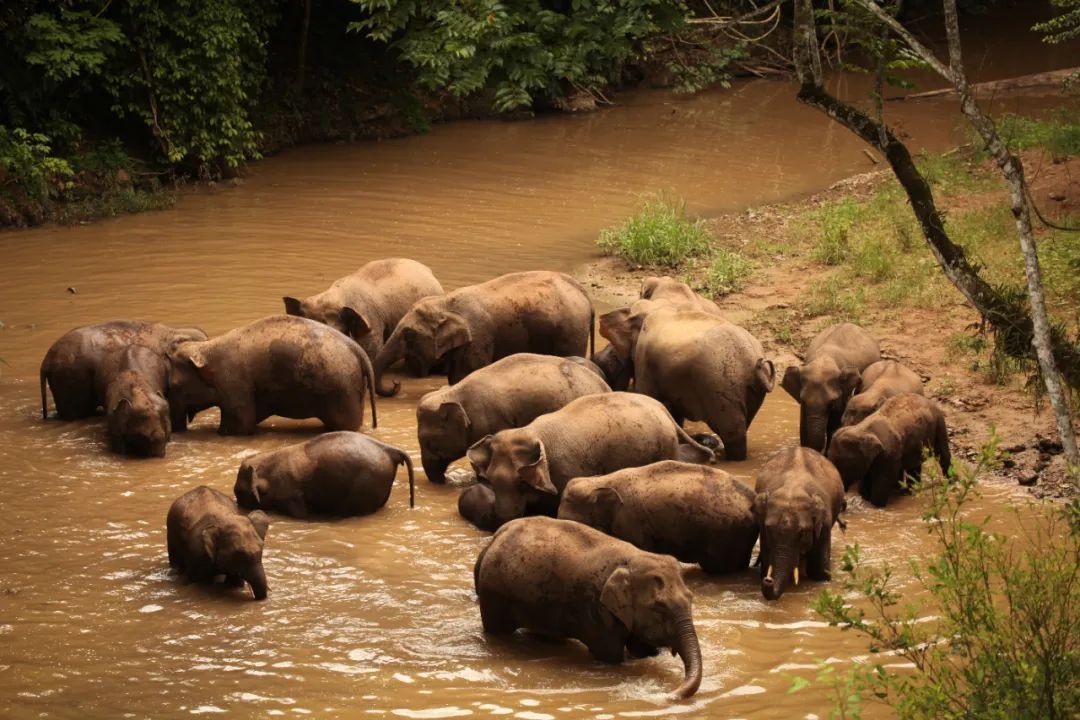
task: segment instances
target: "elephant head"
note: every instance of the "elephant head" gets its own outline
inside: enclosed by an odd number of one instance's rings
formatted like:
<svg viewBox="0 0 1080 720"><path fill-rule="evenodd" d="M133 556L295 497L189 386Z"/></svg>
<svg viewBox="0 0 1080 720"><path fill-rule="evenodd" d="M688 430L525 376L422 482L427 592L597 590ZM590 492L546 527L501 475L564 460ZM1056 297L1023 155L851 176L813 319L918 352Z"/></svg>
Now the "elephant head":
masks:
<svg viewBox="0 0 1080 720"><path fill-rule="evenodd" d="M857 425L839 428L831 440L827 455L829 460L835 465L841 476L845 490L864 479L875 462L885 449L879 436L865 427Z"/></svg>
<svg viewBox="0 0 1080 720"><path fill-rule="evenodd" d="M268 586L262 563L263 544L269 525L267 515L261 511L255 511L246 516L235 516L230 523L205 528L197 537L197 541L203 544L202 551L218 572L244 580L251 588L256 601L267 598Z"/></svg>
<svg viewBox="0 0 1080 720"><path fill-rule="evenodd" d="M367 317L360 310L329 301L318 295L303 300L287 296L283 297L286 314L310 319L327 325L352 338L358 342L371 332L371 326Z"/></svg>
<svg viewBox="0 0 1080 720"><path fill-rule="evenodd" d="M243 460L237 474L237 479L234 485L234 492L238 505L243 508L255 510L263 507L263 502L269 491L268 483L263 479L258 477L250 458Z"/></svg>
<svg viewBox="0 0 1080 720"><path fill-rule="evenodd" d="M577 478L569 482L565 488L559 505L558 514L559 519L573 520L588 525L611 535L617 509L622 503L622 499L617 490L607 485L600 484L590 478Z"/></svg>
<svg viewBox="0 0 1080 720"><path fill-rule="evenodd" d="M207 344L203 342L188 342L178 346L169 354L169 391L168 395L172 428L176 431L182 431L186 429L189 417L193 417L195 412L218 404L217 393L214 382L214 370L207 356Z"/></svg>
<svg viewBox="0 0 1080 720"><path fill-rule="evenodd" d="M781 383L783 388L800 403L800 440L802 446L825 452L829 436L838 428L848 400L855 389L859 386L860 374L857 369L849 367L842 368L831 357L825 356L799 367L793 366L788 367Z"/></svg>
<svg viewBox="0 0 1080 720"><path fill-rule="evenodd" d="M479 529L492 532L498 529L498 523L495 517L494 507L495 497L491 488L482 483L477 483L462 491L458 501L458 510L460 515Z"/></svg>
<svg viewBox="0 0 1080 720"><path fill-rule="evenodd" d="M843 413L841 422L842 426L852 426L857 424L868 417L878 409L884 401L885 398L875 393L870 394L864 393L859 393L850 398Z"/></svg>
<svg viewBox="0 0 1080 720"><path fill-rule="evenodd" d="M469 447L469 432L472 425L465 409L459 402L449 399L444 399L444 393L439 391L426 394L417 405L418 438L420 446L422 464L429 481L437 483L445 483L445 472L450 463L464 455Z"/></svg>
<svg viewBox="0 0 1080 720"><path fill-rule="evenodd" d="M609 386L614 391L627 391L632 375L632 361L627 358L621 358L615 351L614 346L609 345L600 351L595 353L592 361L600 370L602 375Z"/></svg>
<svg viewBox="0 0 1080 720"><path fill-rule="evenodd" d="M818 538L831 527L831 519L825 503L821 497L798 487L783 487L777 490L757 493L752 510L760 528L761 550L759 561L761 568L761 588L763 596L769 600L779 599L792 579L797 586L804 559Z"/></svg>
<svg viewBox="0 0 1080 720"><path fill-rule="evenodd" d="M462 315L446 308L446 297L436 296L419 300L398 324L373 362L378 395L386 397L396 395L400 388L400 382L390 387L385 386L383 375L388 368L403 358L410 373L422 377L430 373L433 366L452 351L466 347L472 340L472 332L469 321Z"/></svg>
<svg viewBox="0 0 1080 720"><path fill-rule="evenodd" d="M702 673L701 654L692 618L692 596L682 579L679 563L673 557L641 552L624 565L615 568L604 582L600 595L600 604L606 613L602 617L613 625L618 622L629 631L631 640L635 645L651 648L668 647L683 660L685 673L684 681L674 694L676 698L683 699L692 696L700 685Z"/></svg>
<svg viewBox="0 0 1080 720"><path fill-rule="evenodd" d="M552 481L544 443L529 428L518 428L487 436L470 447L466 455L482 480L490 485L495 495L495 518L500 525L514 519L538 512L553 515L558 505L559 491Z"/></svg>
<svg viewBox="0 0 1080 720"><path fill-rule="evenodd" d="M107 409L107 420L108 432L113 449L121 453L144 457L164 457L171 432L170 405L162 394L145 387L135 386L126 397L121 397L115 404Z"/></svg>

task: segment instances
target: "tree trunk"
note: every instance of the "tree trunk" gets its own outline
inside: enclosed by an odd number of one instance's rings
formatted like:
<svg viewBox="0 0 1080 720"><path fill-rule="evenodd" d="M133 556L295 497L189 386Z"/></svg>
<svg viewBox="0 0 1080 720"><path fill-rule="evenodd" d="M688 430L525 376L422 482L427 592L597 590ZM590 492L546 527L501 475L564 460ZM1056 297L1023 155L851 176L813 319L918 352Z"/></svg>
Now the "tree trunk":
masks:
<svg viewBox="0 0 1080 720"><path fill-rule="evenodd" d="M309 31L312 0L300 0L303 4L303 14L298 47L296 81L296 89L301 92L303 91L306 73L306 60L308 44Z"/></svg>

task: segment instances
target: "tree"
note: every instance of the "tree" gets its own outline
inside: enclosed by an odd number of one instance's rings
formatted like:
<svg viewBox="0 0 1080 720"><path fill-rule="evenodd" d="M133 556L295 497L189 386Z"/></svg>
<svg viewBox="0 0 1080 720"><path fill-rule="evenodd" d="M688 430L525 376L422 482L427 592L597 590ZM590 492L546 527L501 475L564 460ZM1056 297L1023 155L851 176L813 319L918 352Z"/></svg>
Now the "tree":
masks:
<svg viewBox="0 0 1080 720"><path fill-rule="evenodd" d="M1070 409L1065 396L1055 354L1065 357L1067 367L1080 374L1080 351L1059 333L1055 335L1046 311L1036 246L1031 226L1029 198L1022 165L1001 140L992 120L980 109L971 92L964 70L960 46L956 0L943 0L949 51L948 65L940 60L874 0L848 0L851 8L868 12L903 41L908 50L951 83L960 96L962 111L983 140L1009 185L1011 201L1024 258L1030 312L1018 298L1010 297L983 280L962 249L950 240L928 184L917 170L907 148L883 123L830 95L824 86L812 0L796 0L793 56L800 84L798 99L825 112L883 153L908 195L924 236L945 274L993 328L1004 350L1013 356L1026 357L1033 345L1067 460L1072 466L1080 463ZM1080 385L1080 378L1074 377L1074 386Z"/></svg>

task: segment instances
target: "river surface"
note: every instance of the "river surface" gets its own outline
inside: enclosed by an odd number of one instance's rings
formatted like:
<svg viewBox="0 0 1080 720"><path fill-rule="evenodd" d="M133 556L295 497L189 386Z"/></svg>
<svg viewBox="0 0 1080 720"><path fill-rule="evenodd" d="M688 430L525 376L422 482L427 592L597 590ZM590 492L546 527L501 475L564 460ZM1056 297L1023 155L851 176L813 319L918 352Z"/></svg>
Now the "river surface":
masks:
<svg viewBox="0 0 1080 720"><path fill-rule="evenodd" d="M804 194L872 166L847 130L794 103L792 85L754 80L689 98L649 90L622 96L620 108L582 117L545 117L527 123L467 122L437 127L429 135L388 142L299 148L258 164L239 188L186 193L174 209L76 227L53 227L0 235L5 277L0 285L0 653L0 717L177 717L190 715L436 718L506 716L527 719L628 717L807 718L828 716L828 700L820 689L787 696L792 675L812 676L818 659L845 665L866 655L863 643L820 622L808 607L815 585L803 584L772 604L761 600L754 571L715 580L687 566L706 675L695 699L672 707L664 697L682 678L679 660L667 656L610 667L593 662L578 644L484 639L472 586L472 565L487 537L456 515L456 487L430 485L418 471L417 509L409 510L402 476L386 508L372 516L331 522L303 522L274 516L264 555L272 592L263 604L238 591L185 585L167 567L164 522L171 500L200 483L230 492L241 457L311 437L311 423L271 422L254 438L220 438L211 412L171 443L165 460L126 460L105 452L103 421L42 422L37 392L37 366L49 344L71 327L123 316L201 326L214 335L281 309L281 295L308 295L374 257L410 256L430 265L448 289L521 269L572 270L594 257L597 231L631 213L643 195L660 190L686 198L690 212L708 214ZM853 500L846 537L834 535L834 558L847 541L858 541L871 561L899 560L931 551L916 499L902 498L882 511ZM747 483L772 451L797 442L797 407L778 387L751 428L749 461L721 465ZM940 98L889 108L915 147L941 148L960 139L953 102ZM419 467L413 408L417 398L440 381L408 378L401 396L381 403L378 437L409 449ZM981 508L997 507L1014 495L1011 487L989 486ZM1030 53L1018 53L1024 72L1056 67L1052 51L1033 64Z"/></svg>

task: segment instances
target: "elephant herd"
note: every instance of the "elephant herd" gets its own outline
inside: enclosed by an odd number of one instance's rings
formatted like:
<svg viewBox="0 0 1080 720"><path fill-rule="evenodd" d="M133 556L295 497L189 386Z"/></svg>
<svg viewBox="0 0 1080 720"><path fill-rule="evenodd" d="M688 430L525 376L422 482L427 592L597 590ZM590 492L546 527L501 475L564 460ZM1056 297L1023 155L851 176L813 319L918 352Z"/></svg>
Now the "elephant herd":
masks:
<svg viewBox="0 0 1080 720"><path fill-rule="evenodd" d="M392 396L401 388L385 375L399 361L412 376L446 373L449 385L421 397L416 408L420 460L429 482L444 483L449 465L466 457L477 480L459 494L458 512L478 528L496 532L475 563L474 581L485 633L510 633L520 629L579 639L598 660L615 663L668 648L684 662L685 679L675 696L692 696L702 679L701 656L679 560L714 575L748 569L757 544L762 595L773 601L801 577L829 580L831 532L845 506L845 491L853 486L878 507L903 487L905 475L918 475L927 449L947 471L951 461L944 417L913 371L881 356L878 344L863 328L847 323L828 327L811 342L803 364L786 368L780 385L800 403L800 446L780 450L762 465L753 490L712 463L747 458L747 431L776 379L776 368L754 336L722 317L719 307L672 277L647 278L635 303L597 317L583 286L566 274L542 271L515 273L446 293L428 267L408 259L376 260L307 299L284 298L286 314L270 316L211 339L199 329L118 320L71 330L49 348L40 371L43 416L48 419L47 388L51 389L58 419L73 420L104 410L109 447L126 455L163 456L172 432L182 432L199 412L218 406L221 434L248 435L267 417L320 418L328 432L307 441L245 458L238 469L233 498L201 485L174 501L166 520L169 563L193 580L248 584L257 600L268 596L261 555L271 512L300 517L368 514L386 504L399 466L405 465L414 504L414 465L409 453L359 432L367 399L377 428L376 396ZM689 435L683 421L703 421L713 434ZM595 351L596 328L610 345Z"/></svg>

